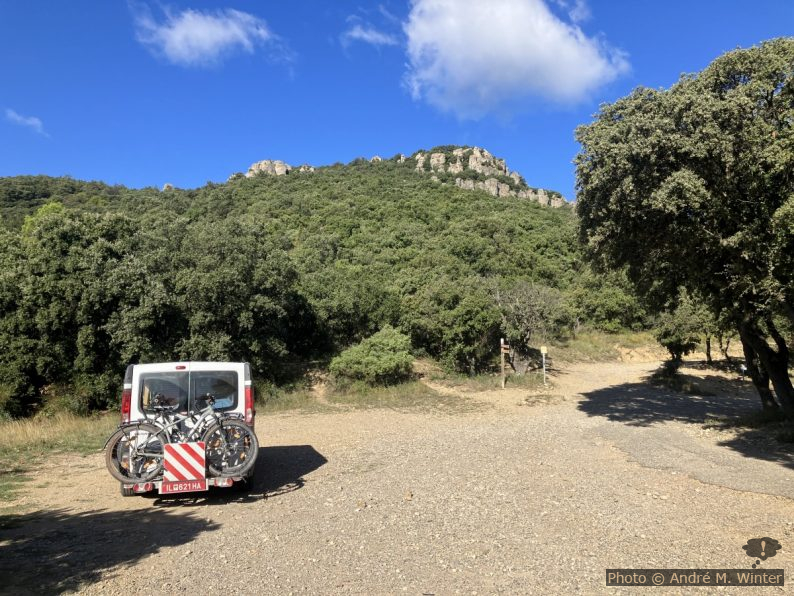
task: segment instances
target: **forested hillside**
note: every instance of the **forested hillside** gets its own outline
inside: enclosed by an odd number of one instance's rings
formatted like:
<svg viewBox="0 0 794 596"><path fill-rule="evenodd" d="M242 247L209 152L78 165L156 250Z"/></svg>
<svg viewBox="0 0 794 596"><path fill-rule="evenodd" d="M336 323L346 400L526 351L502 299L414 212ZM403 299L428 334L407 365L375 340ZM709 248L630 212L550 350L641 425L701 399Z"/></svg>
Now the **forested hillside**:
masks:
<svg viewBox="0 0 794 596"><path fill-rule="evenodd" d="M642 312L619 276L594 275L583 263L576 240L577 217L571 207L551 208L516 197L496 198L479 190L466 190L434 180L399 160L357 161L281 176L232 177L229 182L190 190L133 189L71 179L23 176L0 179L0 205L4 225L0 253L0 409L11 415L29 414L41 405L43 393L61 392L75 411L87 411L114 403L121 372L129 362L180 359L226 359L251 361L259 377L279 381L286 362L327 357L389 325L410 337L412 349L438 359L449 368L472 373L488 368L498 350L498 337L508 336L519 350L528 351L534 340L570 333L584 325L611 331L641 324Z"/></svg>

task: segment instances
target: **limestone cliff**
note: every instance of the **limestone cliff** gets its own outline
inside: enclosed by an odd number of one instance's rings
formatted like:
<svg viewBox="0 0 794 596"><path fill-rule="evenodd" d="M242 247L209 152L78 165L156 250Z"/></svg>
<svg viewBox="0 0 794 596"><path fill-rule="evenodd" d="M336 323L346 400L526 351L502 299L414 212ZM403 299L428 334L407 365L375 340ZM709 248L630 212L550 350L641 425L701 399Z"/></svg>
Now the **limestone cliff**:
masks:
<svg viewBox="0 0 794 596"><path fill-rule="evenodd" d="M248 170L245 176L249 178L259 174L263 174L279 176L288 174L294 170L300 172L313 172L315 168L307 164L302 165L295 169L289 164L281 160L262 160L251 165Z"/></svg>
<svg viewBox="0 0 794 596"><path fill-rule="evenodd" d="M452 183L461 188L469 190L482 190L496 197L511 197L532 200L544 206L559 207L567 204L563 196L554 191L529 187L519 173L508 169L505 160L495 157L487 150L476 147L455 147L447 146L436 148L428 152L418 151L410 157L414 160L416 172L432 174L433 178L441 183Z"/></svg>
<svg viewBox="0 0 794 596"><path fill-rule="evenodd" d="M504 159L498 158L485 149L477 147L439 146L427 152L419 150L409 157L399 154L388 160L376 155L367 160L361 158L353 160L375 164L387 161L404 164L418 172L430 175L433 180L441 184L453 184L465 190L481 190L500 198L512 197L536 202L543 206L562 207L568 203L559 192L528 186L523 177L517 172L509 170ZM294 172L315 172L315 167L306 164L295 168L282 160L264 160L252 164L245 175L249 178L258 175L284 176Z"/></svg>

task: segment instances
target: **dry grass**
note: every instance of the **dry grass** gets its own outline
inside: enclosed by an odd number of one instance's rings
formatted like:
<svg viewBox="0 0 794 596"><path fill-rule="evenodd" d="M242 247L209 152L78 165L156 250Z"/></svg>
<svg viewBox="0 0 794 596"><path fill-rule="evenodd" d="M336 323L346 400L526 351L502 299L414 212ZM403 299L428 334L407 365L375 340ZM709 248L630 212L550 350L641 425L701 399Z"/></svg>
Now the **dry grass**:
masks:
<svg viewBox="0 0 794 596"><path fill-rule="evenodd" d="M621 350L640 350L645 348L655 352L661 347L650 332L635 332L610 334L602 332L589 331L579 333L576 337L561 341L549 342L549 357L552 361L557 360L566 362L589 361L601 361L618 360Z"/></svg>
<svg viewBox="0 0 794 596"><path fill-rule="evenodd" d="M485 374L470 376L454 373L438 373L429 377L432 380L440 382L446 386L468 392L481 392L501 389L501 376L497 374ZM511 371L506 378L506 388L523 388L531 390L536 390L544 388L542 372L538 371L532 371L522 374L516 374ZM551 378L546 381L551 385Z"/></svg>
<svg viewBox="0 0 794 596"><path fill-rule="evenodd" d="M328 408L318 401L317 396L309 389L298 388L289 390L277 391L272 392L264 398L257 402L257 412L263 414L284 412L295 410L303 412L317 412L324 411Z"/></svg>
<svg viewBox="0 0 794 596"><path fill-rule="evenodd" d="M101 449L107 439L119 422L117 414L106 414L89 417L80 417L65 413L59 413L52 416L20 420L7 421L0 423L0 500L7 499L20 487L24 473L34 467L41 458L55 452L66 452L84 454L95 452Z"/></svg>
<svg viewBox="0 0 794 596"><path fill-rule="evenodd" d="M15 420L0 423L0 457L10 453L39 453L49 452L53 450L74 451L85 453L99 449L119 422L117 414L109 414L90 417L80 417L66 413L59 413L49 417L39 417L31 419Z"/></svg>

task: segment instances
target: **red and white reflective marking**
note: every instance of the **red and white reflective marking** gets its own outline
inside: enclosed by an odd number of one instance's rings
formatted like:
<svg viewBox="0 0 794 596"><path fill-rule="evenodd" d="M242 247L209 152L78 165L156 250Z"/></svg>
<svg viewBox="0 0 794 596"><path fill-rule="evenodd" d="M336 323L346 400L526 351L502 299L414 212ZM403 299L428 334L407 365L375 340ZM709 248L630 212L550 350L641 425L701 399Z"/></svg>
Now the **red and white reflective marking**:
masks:
<svg viewBox="0 0 794 596"><path fill-rule="evenodd" d="M173 482L206 479L205 442L191 442L185 443L164 444L164 481Z"/></svg>
<svg viewBox="0 0 794 596"><path fill-rule="evenodd" d="M160 494L184 492L203 491L208 490L208 483L206 479L205 442L190 442L188 443L164 444L164 474L160 489Z"/></svg>

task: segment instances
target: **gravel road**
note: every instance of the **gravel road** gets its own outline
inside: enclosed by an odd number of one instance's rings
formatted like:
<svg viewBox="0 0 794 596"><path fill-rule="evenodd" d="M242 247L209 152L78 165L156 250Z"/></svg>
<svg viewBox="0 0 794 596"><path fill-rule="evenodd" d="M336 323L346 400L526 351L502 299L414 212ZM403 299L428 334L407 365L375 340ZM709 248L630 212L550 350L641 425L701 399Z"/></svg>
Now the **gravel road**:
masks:
<svg viewBox="0 0 794 596"><path fill-rule="evenodd" d="M627 593L631 590L605 587L606 567L749 568L753 562L741 548L749 538L774 537L784 548L760 567L794 570L794 456L726 431L703 428L705 416L753 411L757 406L750 392L728 392L729 382L715 374L707 381L726 390L711 397L688 397L650 387L644 381L656 363L612 363L567 365L555 373L553 395L528 400L524 389L464 394L469 405L459 411L371 409L259 416L261 451L255 488L248 495L219 490L195 497L121 498L99 454L80 459L78 468L59 459L37 473L17 504L25 514L8 518L0 536L0 589L7 594L76 591L92 594L258 593L277 594L353 593L358 594Z"/></svg>

